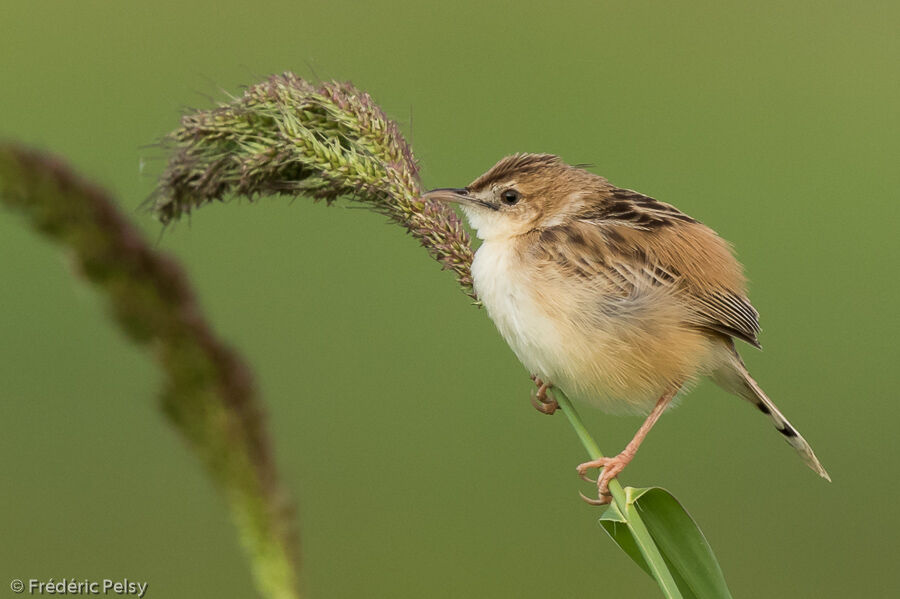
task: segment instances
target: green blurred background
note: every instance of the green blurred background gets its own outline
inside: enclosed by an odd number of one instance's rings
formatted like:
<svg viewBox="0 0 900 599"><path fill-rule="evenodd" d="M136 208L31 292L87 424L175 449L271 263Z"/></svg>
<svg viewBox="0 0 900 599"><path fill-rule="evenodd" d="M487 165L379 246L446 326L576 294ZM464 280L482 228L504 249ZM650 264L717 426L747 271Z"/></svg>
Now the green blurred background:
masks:
<svg viewBox="0 0 900 599"><path fill-rule="evenodd" d="M412 139L427 186L463 186L505 154L520 151L554 152L574 163L591 163L613 182L675 204L733 241L751 279L751 297L762 315L764 353L743 347L752 372L813 445L835 480L830 486L809 471L756 411L706 382L659 424L624 477L625 484L663 486L673 491L705 529L736 597L888 597L900 593L900 484L892 468L898 455L897 347L900 52L897 2L527 2L277 2L6 2L0 39L0 134L58 153L110 190L160 248L175 253L189 269L213 324L253 365L266 400L283 479L297 501L302 541L304 590L309 597L657 597L654 583L619 552L595 523L599 512L579 500L574 466L586 456L562 417L542 417L527 403L531 382L491 324L411 238L370 212L278 199L205 208L166 233L138 206L152 191L164 154L149 145L175 126L184 107L201 107L275 71L349 80L372 93ZM253 597L251 579L222 500L155 407L159 376L148 359L109 325L99 296L72 276L66 258L7 213L0 216L0 597L12 578L123 577L150 583L148 597ZM619 451L641 421L582 410L605 452Z"/></svg>

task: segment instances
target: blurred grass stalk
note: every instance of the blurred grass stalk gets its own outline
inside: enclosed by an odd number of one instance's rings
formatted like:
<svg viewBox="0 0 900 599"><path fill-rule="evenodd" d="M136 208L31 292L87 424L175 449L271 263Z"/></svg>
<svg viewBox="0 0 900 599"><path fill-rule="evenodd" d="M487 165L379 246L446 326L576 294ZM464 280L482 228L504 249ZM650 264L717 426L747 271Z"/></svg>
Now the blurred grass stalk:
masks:
<svg viewBox="0 0 900 599"><path fill-rule="evenodd" d="M292 514L278 484L274 460L250 371L237 354L223 344L206 323L185 275L176 262L150 248L140 233L119 214L113 201L102 190L78 178L61 162L15 145L0 145L0 202L25 216L31 226L68 250L81 273L105 296L120 327L132 340L151 349L166 377L161 406L170 422L185 437L225 495L244 546L250 556L256 583L263 597L274 599L295 599L299 597L297 581L298 554Z"/></svg>
<svg viewBox="0 0 900 599"><path fill-rule="evenodd" d="M288 72L249 87L244 94L207 111L199 111L183 116L180 127L165 139L172 154L157 191L154 210L165 224L202 205L236 196L250 200L269 195L305 196L329 201L344 197L374 209L408 230L444 267L454 271L463 290L475 299L470 271L473 254L470 241L455 212L445 205L422 201L417 162L398 128L366 93L348 84L329 82L313 85ZM650 490L623 489L617 480L610 485L617 512L600 519L627 525L629 536L610 534L635 561L653 575L667 598L729 596L727 591L696 595L679 572L679 585L642 519L637 501ZM600 450L587 433L567 398L560 403L591 458L601 458ZM677 539L686 538L693 521L684 513L674 528L657 527L666 539L675 539L675 554L679 551ZM690 565L691 561L670 553L667 558ZM698 528L690 540L704 539ZM721 574L716 563L706 569ZM636 545L639 551L628 551Z"/></svg>

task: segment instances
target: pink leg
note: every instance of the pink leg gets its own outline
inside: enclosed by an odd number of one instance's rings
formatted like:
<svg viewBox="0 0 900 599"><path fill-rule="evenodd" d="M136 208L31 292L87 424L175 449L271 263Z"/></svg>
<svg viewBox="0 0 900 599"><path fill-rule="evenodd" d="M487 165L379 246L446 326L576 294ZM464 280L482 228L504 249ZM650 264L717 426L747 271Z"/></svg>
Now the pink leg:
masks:
<svg viewBox="0 0 900 599"><path fill-rule="evenodd" d="M536 375L531 375L531 379L534 381L538 388L537 392L532 391L531 398L532 405L539 411L548 415L552 415L559 407L557 401L550 395L548 399L548 390L553 386L552 383L545 383Z"/></svg>
<svg viewBox="0 0 900 599"><path fill-rule="evenodd" d="M612 500L609 491L609 482L613 479L630 463L644 439L676 394L677 389L661 396L645 421L623 451L616 456L609 458L605 457L580 464L577 468L578 475L590 482L595 482L585 476L588 469L595 468L602 468L602 472L597 481L598 491L598 499L590 499L582 495L585 500L593 505L606 505Z"/></svg>

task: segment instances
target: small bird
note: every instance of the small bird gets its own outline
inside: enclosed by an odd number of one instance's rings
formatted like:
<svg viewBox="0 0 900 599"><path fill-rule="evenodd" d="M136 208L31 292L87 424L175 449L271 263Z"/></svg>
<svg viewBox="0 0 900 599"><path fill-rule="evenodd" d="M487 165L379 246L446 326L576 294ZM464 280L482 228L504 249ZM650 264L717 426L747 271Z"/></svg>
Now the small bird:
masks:
<svg viewBox="0 0 900 599"><path fill-rule="evenodd" d="M555 155L522 153L504 158L465 188L440 188L424 194L426 200L458 203L481 241L471 266L475 292L500 332L539 387L531 400L540 411L550 414L559 406L547 391L555 386L575 400L590 403L609 413L649 414L632 440L618 456L581 463L576 470L583 479L590 469L603 469L597 480L598 498L588 501L600 505L610 502L609 484L632 459L648 432L677 395L705 375L724 389L756 405L814 472L831 481L810 446L751 377L735 347L735 338L760 348L758 314L747 298L744 271L729 247L713 230L668 204L609 183L605 178L567 164Z"/></svg>

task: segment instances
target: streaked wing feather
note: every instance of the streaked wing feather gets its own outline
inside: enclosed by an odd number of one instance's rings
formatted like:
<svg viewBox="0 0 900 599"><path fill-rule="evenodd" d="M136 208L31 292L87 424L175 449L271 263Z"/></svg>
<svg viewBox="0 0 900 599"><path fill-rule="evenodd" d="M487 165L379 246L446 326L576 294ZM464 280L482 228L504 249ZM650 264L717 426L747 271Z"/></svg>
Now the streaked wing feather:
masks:
<svg viewBox="0 0 900 599"><path fill-rule="evenodd" d="M758 338L760 330L758 313L747 298L728 292L714 292L710 293L694 294L693 298L696 303L695 310L700 320L697 324L730 336L739 338L758 348L761 347Z"/></svg>
<svg viewBox="0 0 900 599"><path fill-rule="evenodd" d="M740 267L725 244L709 229L695 221L681 221L685 226L696 227L692 234L705 236L715 243L709 253L698 252L688 236L673 232L673 228L665 227L652 230L626 225L601 224L593 220L572 225L555 226L549 236L546 229L540 237L540 247L545 259L588 281L601 276L607 284L607 288L626 297L642 287L667 287L688 306L693 316L687 324L741 339L759 348L758 337L760 330L758 314L744 294ZM736 272L729 277L715 275L722 270L722 262ZM705 271L702 285L697 275L697 269Z"/></svg>

